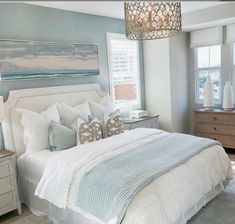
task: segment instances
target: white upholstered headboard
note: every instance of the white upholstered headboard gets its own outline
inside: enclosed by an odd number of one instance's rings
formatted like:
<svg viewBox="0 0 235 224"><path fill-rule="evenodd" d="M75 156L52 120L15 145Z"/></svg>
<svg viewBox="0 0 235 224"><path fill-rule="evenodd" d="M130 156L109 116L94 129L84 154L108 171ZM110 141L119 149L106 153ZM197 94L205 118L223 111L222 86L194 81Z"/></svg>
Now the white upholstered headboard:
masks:
<svg viewBox="0 0 235 224"><path fill-rule="evenodd" d="M24 153L25 149L23 142L23 129L21 123L21 118L20 113L15 108L21 108L28 109L32 110L36 112L40 112L46 109L51 105L56 102L61 103L65 103L69 105L74 106L85 101L90 100L94 101L99 102L104 95L105 97L105 93L101 91L98 84L87 84L85 85L80 85L62 86L54 87L38 88L30 89L14 90L9 92L9 96L5 104L5 108L6 118L2 124L4 141L6 149L16 152L17 156L19 156Z"/></svg>

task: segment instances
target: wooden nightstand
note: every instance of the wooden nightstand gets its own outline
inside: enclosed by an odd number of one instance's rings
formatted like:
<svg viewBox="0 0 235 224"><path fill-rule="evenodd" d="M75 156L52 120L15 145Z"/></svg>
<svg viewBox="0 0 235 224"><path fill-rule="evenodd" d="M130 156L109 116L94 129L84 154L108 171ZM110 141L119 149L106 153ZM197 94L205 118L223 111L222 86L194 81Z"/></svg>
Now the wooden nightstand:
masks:
<svg viewBox="0 0 235 224"><path fill-rule="evenodd" d="M153 128L158 129L159 127L159 115L151 115L153 116L149 116L137 119L128 119L124 120L125 131L126 130L131 130L137 128Z"/></svg>
<svg viewBox="0 0 235 224"><path fill-rule="evenodd" d="M17 209L19 216L22 212L21 209L21 205L19 201L16 176L16 170L15 153L11 151L7 150L0 150L0 215L2 215L13 210Z"/></svg>
<svg viewBox="0 0 235 224"><path fill-rule="evenodd" d="M209 138L217 140L221 142L224 147L231 148L235 149L235 111L225 111L221 109L215 109L212 111L207 111L203 109L199 109L194 111L195 115L195 135L197 136Z"/></svg>

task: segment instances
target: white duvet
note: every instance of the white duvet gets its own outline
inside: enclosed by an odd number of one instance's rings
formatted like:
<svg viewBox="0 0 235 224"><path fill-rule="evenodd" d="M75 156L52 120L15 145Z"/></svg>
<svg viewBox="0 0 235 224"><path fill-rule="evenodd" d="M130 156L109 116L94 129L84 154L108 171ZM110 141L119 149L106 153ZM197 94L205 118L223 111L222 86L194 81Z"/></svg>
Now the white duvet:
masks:
<svg viewBox="0 0 235 224"><path fill-rule="evenodd" d="M178 223L183 223L193 215L206 203L219 193L225 180L233 177L231 164L224 150L221 146L216 145L205 150L194 157L184 164L161 176L145 188L134 198L129 207L122 224L146 224L155 223L159 224ZM168 133L154 129L135 129L116 136L88 144L78 146L68 150L63 151L49 159L46 166L42 177L36 189L35 193L38 197L46 200L60 208L68 208L81 213L81 211L75 205L75 201L81 177L90 169L100 163L114 156L144 143L153 139L159 138ZM94 224L98 223L94 217L90 217L89 214L82 214L94 220Z"/></svg>

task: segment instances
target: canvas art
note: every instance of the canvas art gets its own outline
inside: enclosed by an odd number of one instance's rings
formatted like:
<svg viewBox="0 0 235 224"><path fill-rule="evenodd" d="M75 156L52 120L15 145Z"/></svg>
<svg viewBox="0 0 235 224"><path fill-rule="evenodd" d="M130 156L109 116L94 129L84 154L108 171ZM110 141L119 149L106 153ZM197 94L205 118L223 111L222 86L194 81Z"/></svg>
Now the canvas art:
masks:
<svg viewBox="0 0 235 224"><path fill-rule="evenodd" d="M25 41L5 40L0 40L0 71L2 80L29 79L41 78L64 77L76 77L90 75L99 75L98 45L63 43Z"/></svg>

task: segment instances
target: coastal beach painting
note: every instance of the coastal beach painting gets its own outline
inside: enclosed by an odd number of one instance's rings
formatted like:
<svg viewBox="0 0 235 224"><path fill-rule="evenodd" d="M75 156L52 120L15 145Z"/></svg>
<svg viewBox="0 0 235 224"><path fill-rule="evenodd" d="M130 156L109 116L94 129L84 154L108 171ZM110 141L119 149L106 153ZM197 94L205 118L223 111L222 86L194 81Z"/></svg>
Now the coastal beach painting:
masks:
<svg viewBox="0 0 235 224"><path fill-rule="evenodd" d="M99 75L98 45L79 44L54 42L21 41L13 40L0 40L0 67L1 79L4 80L31 79L35 79L59 77L77 77L91 75Z"/></svg>

